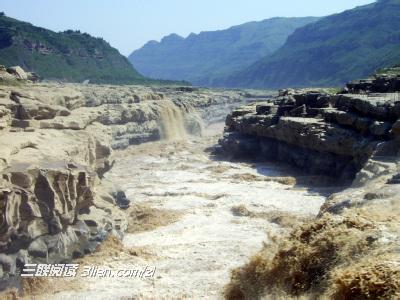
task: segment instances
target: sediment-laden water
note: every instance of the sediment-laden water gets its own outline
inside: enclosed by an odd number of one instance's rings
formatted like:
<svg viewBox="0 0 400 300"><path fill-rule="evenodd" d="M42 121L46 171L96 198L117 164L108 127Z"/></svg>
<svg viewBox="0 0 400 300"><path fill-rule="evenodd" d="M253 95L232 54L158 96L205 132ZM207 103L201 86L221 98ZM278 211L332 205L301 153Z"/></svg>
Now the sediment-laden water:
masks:
<svg viewBox="0 0 400 300"><path fill-rule="evenodd" d="M242 265L262 247L262 243L268 240L269 235L280 235L284 233L286 224L278 222L276 218L290 220L316 215L325 198L321 193L311 192L306 188L293 185L293 179L280 177L287 175L287 170L265 163L244 163L216 160L207 149L215 144L222 131L222 126L215 125L208 127L203 137L184 140L173 140L142 144L116 153L116 164L105 178L122 188L132 201L132 222L123 240L124 250L117 255L101 256L87 262L114 269L156 266L156 273L153 279L121 278L81 278L78 286L71 290L66 290L53 296L60 299L66 297L102 299L125 297L159 299L184 298L221 298L224 286L229 282L231 269Z"/></svg>

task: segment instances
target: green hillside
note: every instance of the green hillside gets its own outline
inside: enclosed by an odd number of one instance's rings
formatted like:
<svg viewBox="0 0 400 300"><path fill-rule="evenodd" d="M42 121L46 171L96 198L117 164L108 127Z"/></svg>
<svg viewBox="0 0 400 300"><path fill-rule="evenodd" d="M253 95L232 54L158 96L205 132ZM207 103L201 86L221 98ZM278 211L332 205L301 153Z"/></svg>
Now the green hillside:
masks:
<svg viewBox="0 0 400 300"><path fill-rule="evenodd" d="M295 29L317 20L318 18L310 17L306 18L275 18L257 22L251 22L229 28L225 30L205 32L190 35L186 38L173 34L163 38L160 43L155 41L150 42L140 49L135 51L128 58L138 70L145 75L153 78L172 79L179 80L183 79L199 85L212 85L217 78L228 75L250 65L265 55L273 52L283 45L289 35L293 33Z"/></svg>
<svg viewBox="0 0 400 300"><path fill-rule="evenodd" d="M284 46L272 55L267 56L242 71L219 82L218 85L229 86L238 86L272 88L278 88L292 86L338 86L354 78L361 78L373 73L377 68L398 64L400 60L400 0L382 0L375 3L360 7L327 17L296 30L288 39Z"/></svg>
<svg viewBox="0 0 400 300"><path fill-rule="evenodd" d="M64 32L58 33L29 24L0 14L0 64L8 66L18 65L26 70L35 72L45 79L53 79L76 82L87 80L94 83L130 83L146 81L147 79L138 73L131 65L128 60L101 38L94 38L87 34L69 30Z"/></svg>

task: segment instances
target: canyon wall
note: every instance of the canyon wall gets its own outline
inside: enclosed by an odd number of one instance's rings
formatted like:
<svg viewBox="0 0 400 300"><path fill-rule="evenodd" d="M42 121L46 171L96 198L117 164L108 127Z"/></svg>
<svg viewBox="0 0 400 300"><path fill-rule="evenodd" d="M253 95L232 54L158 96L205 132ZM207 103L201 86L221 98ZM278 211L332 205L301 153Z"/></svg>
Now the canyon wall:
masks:
<svg viewBox="0 0 400 300"><path fill-rule="evenodd" d="M303 91L282 91L280 95L271 101L264 103L260 102L239 108L231 113L226 120L226 129L224 137L220 142L223 148L230 152L239 155L257 156L265 159L278 160L300 168L305 171L317 174L326 174L344 179L353 179L356 173L361 170L371 156L390 156L390 146L398 137L398 130L400 114L400 101L397 94L372 94L368 95L354 94L343 94L333 95L323 92Z"/></svg>
<svg viewBox="0 0 400 300"><path fill-rule="evenodd" d="M233 271L231 282L227 287L225 296L229 299L259 299L263 297L349 299L394 299L400 297L399 241L400 223L400 92L393 83L393 77L378 76L373 80L354 82L338 95L322 90L282 90L279 96L270 101L256 103L236 109L227 117L224 137L220 141L221 148L226 152L235 156L282 162L298 168L303 173L314 174L331 177L337 183L342 185L341 191L330 196L322 207L316 219L294 227L291 232L280 239L266 242L264 248L245 265ZM391 93L375 93L382 90L382 86Z"/></svg>
<svg viewBox="0 0 400 300"><path fill-rule="evenodd" d="M0 278L17 274L26 262L45 262L50 263L68 261L94 251L100 242L111 232L121 237L127 226L124 211L125 205L118 202L113 184L101 180L103 176L113 165L113 151L144 142L164 139L181 139L191 135L201 135L203 124L202 116L214 105L231 105L244 101L244 97L239 92L201 91L184 88L158 88L126 86L105 86L41 84L0 85L0 255Z"/></svg>

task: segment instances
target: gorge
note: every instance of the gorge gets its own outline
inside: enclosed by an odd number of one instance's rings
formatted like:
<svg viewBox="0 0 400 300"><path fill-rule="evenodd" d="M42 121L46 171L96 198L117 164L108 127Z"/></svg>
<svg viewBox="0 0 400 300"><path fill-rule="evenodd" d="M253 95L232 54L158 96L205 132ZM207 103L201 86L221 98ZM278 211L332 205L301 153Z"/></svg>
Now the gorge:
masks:
<svg viewBox="0 0 400 300"><path fill-rule="evenodd" d="M0 300L33 299L218 299L237 300L270 299L395 300L400 296L400 0L304 1L162 1L39 1L5 0L0 3Z"/></svg>
<svg viewBox="0 0 400 300"><path fill-rule="evenodd" d="M353 82L341 94L328 90L285 90L281 92L201 89L189 87L158 87L39 83L0 86L1 202L1 287L11 295L23 294L45 298L128 297L197 297L258 298L275 292L287 298L314 294L339 297L353 293L370 293L378 297L397 296L399 280L397 265L399 168L399 106L396 76L377 75L376 80ZM139 266L154 266L156 271L153 279L123 278L48 278L31 282L16 276L26 263L55 263L75 262L85 265L98 265L113 269ZM384 85L386 94L359 94L366 89L378 91ZM231 111L226 120L225 133L222 137L225 115ZM389 284L376 285L383 279Z"/></svg>

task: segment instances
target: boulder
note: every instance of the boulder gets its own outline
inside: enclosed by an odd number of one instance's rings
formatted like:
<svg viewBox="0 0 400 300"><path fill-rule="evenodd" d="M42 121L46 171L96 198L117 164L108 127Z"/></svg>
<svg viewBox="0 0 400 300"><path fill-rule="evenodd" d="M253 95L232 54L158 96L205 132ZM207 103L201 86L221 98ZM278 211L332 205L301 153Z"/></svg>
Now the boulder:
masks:
<svg viewBox="0 0 400 300"><path fill-rule="evenodd" d="M115 201L116 203L120 208L125 209L129 208L130 204L130 200L126 197L125 192L121 191L117 191L117 193L115 195Z"/></svg>
<svg viewBox="0 0 400 300"><path fill-rule="evenodd" d="M28 78L28 76L26 72L19 66L15 66L7 68L7 72L15 76L19 79L23 80L27 80Z"/></svg>
<svg viewBox="0 0 400 300"><path fill-rule="evenodd" d="M371 125L370 125L369 129L372 134L378 137L385 136L389 132L392 127L392 124L389 122L376 121Z"/></svg>
<svg viewBox="0 0 400 300"><path fill-rule="evenodd" d="M33 72L28 72L26 73L27 77L27 81L28 80L35 83L35 82L39 82L40 80L40 79L39 75Z"/></svg>
<svg viewBox="0 0 400 300"><path fill-rule="evenodd" d="M47 258L48 254L48 248L46 244L43 239L44 238L39 238L35 240L29 245L28 250L29 255L33 256L34 257Z"/></svg>

